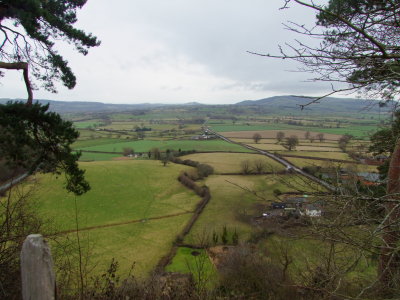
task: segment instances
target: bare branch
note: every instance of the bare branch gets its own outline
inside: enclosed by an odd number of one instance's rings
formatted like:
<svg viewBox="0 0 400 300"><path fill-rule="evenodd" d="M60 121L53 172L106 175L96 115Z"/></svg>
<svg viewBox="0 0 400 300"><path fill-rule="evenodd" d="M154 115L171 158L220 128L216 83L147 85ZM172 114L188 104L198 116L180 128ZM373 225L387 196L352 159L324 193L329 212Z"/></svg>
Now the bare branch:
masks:
<svg viewBox="0 0 400 300"><path fill-rule="evenodd" d="M24 62L13 63L1 62L0 60L0 68L2 69L15 70L23 70L23 74L26 87L28 95L27 104L27 105L31 105L33 100L33 93L31 84L29 78L29 67L28 63Z"/></svg>

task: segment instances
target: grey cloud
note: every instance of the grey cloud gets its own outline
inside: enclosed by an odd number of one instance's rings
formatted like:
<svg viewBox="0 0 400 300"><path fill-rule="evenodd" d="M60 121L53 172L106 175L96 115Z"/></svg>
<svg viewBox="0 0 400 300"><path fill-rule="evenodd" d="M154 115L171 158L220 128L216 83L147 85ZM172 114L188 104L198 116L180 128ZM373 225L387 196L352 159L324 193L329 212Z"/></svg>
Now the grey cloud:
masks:
<svg viewBox="0 0 400 300"><path fill-rule="evenodd" d="M297 37L284 29L281 23L287 20L296 20L302 24L314 24L314 13L307 9L297 7L287 10L279 10L284 0L254 0L250 1L236 0L119 0L118 2L106 0L90 0L83 8L78 17L78 27L99 36L103 44L97 49L92 49L87 57L82 57L67 48L61 51L67 58L78 77L78 87L71 92L61 88L58 98L72 97L83 98L90 94L90 99L111 102L112 98L103 99L104 95L112 97L111 87L118 87L114 92L116 98L129 100L140 96L140 101L147 100L143 98L145 91L135 90L136 86L131 81L131 77L136 76L142 72L154 72L154 76L149 75L149 99L157 101L155 86L159 87L159 99L171 98L171 101L176 101L175 97L185 98L184 92L191 91L186 98L198 98L199 94L212 98L219 97L224 101L239 89L238 97L252 98L277 93L287 94L296 92L305 94L324 89L323 85L302 83L308 78L313 77L308 74L285 72L297 68L295 63L287 61L268 59L250 54L245 51L265 53L278 53L278 45ZM201 76L209 76L216 84L209 84L209 91L207 95L204 87L197 93L195 88L198 84L194 75L192 82L168 81L168 86L163 82L151 82L159 74L159 70L165 67L185 74L192 65L194 69L201 67L204 71ZM36 95L49 98L53 96L41 91ZM113 79L119 84L106 82ZM225 91L228 96L221 96ZM10 91L8 95L15 93Z"/></svg>

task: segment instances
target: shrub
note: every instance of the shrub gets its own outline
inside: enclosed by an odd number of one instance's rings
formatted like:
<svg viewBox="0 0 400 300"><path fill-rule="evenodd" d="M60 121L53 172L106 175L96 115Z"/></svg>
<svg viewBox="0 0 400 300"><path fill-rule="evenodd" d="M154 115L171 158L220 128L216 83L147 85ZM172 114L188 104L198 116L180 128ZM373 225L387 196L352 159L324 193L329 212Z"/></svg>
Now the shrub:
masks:
<svg viewBox="0 0 400 300"><path fill-rule="evenodd" d="M213 167L207 164L199 164L197 167L198 174L200 178L208 177L210 175L214 173L214 171Z"/></svg>
<svg viewBox="0 0 400 300"><path fill-rule="evenodd" d="M123 150L123 155L126 156L132 155L134 154L134 150L132 148L128 147L124 147Z"/></svg>
<svg viewBox="0 0 400 300"><path fill-rule="evenodd" d="M294 288L291 288L288 279L284 280L284 273L282 267L274 264L264 258L248 246L242 246L231 248L227 254L223 256L220 266L220 282L221 286L228 296L232 296L236 299L298 299Z"/></svg>

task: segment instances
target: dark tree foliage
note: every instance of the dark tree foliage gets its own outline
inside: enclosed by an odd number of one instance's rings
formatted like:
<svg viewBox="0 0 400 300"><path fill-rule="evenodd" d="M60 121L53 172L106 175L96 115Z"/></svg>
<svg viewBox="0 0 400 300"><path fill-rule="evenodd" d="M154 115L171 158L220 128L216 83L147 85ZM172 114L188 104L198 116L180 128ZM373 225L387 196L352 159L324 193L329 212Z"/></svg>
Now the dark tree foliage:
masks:
<svg viewBox="0 0 400 300"><path fill-rule="evenodd" d="M64 173L66 177L66 189L71 192L77 195L81 195L90 189L88 182L84 179L84 171L79 168L77 162L81 153L72 152L71 145L78 137L79 133L73 127L71 122L63 120L57 113L52 112L48 112L48 105L43 105L36 103L29 106L21 102L10 102L5 105L0 105L0 157L4 158L11 167L23 167L30 173L37 171L43 172Z"/></svg>
<svg viewBox="0 0 400 300"><path fill-rule="evenodd" d="M93 36L73 27L73 24L77 21L76 10L85 4L87 0L0 0L0 7L0 49L0 68L7 69L24 70L24 77L29 96L28 102L32 102L32 88L28 77L29 71L41 83L46 90L56 92L54 82L60 80L67 88L73 88L76 83L76 78L65 59L54 49L55 41L61 40L73 45L78 52L86 55L90 47L98 46L100 42Z"/></svg>
<svg viewBox="0 0 400 300"><path fill-rule="evenodd" d="M281 145L284 147L290 151L291 151L296 148L296 147L299 143L299 140L297 136L293 135L291 136L286 138L285 142Z"/></svg>
<svg viewBox="0 0 400 300"><path fill-rule="evenodd" d="M370 139L372 143L368 150L375 155L384 154L392 155L394 151L396 143L400 135L400 111L396 111L393 116L393 120L390 124L390 127L386 127L379 130L372 135ZM386 179L389 170L389 166L390 160L386 160L382 165L378 167L379 172L381 176L381 179Z"/></svg>

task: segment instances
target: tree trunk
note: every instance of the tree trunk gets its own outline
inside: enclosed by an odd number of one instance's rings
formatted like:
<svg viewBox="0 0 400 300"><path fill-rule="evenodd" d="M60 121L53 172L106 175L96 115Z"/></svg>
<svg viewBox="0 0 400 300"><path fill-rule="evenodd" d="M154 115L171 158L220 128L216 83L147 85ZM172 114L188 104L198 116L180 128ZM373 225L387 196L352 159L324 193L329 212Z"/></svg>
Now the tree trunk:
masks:
<svg viewBox="0 0 400 300"><path fill-rule="evenodd" d="M385 202L385 213L386 219L384 223L383 240L384 244L382 247L379 264L379 278L382 288L391 290L395 285L395 281L400 270L399 255L397 249L399 247L400 237L400 229L398 224L400 217L400 209L399 205L400 201L395 201L400 199L399 195L400 191L400 139L397 139L396 146L391 158L388 175L387 190L388 202Z"/></svg>

